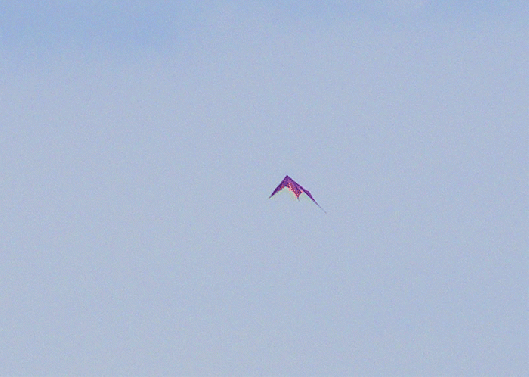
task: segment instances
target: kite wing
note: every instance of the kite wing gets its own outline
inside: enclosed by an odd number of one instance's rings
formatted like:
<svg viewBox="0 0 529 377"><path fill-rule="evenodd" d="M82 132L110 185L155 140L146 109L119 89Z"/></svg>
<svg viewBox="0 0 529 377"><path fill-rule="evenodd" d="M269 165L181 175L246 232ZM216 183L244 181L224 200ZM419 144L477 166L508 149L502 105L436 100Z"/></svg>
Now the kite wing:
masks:
<svg viewBox="0 0 529 377"><path fill-rule="evenodd" d="M286 186L285 181L285 179L283 179L283 180L276 188L272 193L269 198L270 198Z"/></svg>
<svg viewBox="0 0 529 377"><path fill-rule="evenodd" d="M304 193L321 209L326 213L326 212L316 201L312 196L309 191L303 188L302 188Z"/></svg>

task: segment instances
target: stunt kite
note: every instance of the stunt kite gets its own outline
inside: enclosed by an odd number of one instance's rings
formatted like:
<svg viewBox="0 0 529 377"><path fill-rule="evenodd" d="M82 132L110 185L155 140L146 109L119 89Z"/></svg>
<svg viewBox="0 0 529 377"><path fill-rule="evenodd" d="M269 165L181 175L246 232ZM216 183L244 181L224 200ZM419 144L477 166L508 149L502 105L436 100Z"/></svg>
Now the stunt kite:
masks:
<svg viewBox="0 0 529 377"><path fill-rule="evenodd" d="M287 175L282 181L276 188L270 196L270 198L285 187L292 191L298 200L300 195L304 193L321 209L326 213L326 211L317 203L308 190L305 189L291 178Z"/></svg>

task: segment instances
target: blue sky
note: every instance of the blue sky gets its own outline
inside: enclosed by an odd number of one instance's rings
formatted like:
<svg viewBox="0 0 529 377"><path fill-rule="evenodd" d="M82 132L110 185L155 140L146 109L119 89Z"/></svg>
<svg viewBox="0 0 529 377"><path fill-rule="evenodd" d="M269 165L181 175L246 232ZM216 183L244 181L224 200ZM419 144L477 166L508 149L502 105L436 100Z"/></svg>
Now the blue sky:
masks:
<svg viewBox="0 0 529 377"><path fill-rule="evenodd" d="M0 375L145 375L304 376L308 375L423 376L525 375L528 371L527 149L528 143L528 5L521 1L478 2L389 0L374 2L259 2L82 2L1 2L0 31L0 162L0 206ZM327 215L302 194L299 202L287 191L267 199L286 173L309 190Z"/></svg>

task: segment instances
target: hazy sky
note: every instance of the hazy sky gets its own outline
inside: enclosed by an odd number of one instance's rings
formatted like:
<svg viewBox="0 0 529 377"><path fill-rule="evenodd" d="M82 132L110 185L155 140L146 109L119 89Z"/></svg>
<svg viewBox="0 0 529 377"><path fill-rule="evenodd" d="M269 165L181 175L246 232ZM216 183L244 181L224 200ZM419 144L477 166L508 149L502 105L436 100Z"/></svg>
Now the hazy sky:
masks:
<svg viewBox="0 0 529 377"><path fill-rule="evenodd" d="M0 375L137 376L521 376L529 373L528 159L529 139L529 3L525 1L434 1L422 0L352 1L179 1L54 1L0 1ZM309 190L327 215L303 194L299 202L286 190L268 200L269 195L286 174Z"/></svg>

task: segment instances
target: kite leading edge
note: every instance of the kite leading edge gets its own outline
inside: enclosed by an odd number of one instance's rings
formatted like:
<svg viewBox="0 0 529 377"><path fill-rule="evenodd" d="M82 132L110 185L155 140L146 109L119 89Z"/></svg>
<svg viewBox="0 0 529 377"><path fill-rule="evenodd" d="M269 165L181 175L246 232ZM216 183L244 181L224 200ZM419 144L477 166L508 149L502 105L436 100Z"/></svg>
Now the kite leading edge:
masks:
<svg viewBox="0 0 529 377"><path fill-rule="evenodd" d="M304 193L321 209L326 213L326 212L316 201L312 196L309 191L305 189L291 178L287 174L285 177L272 193L269 198L270 198L274 195L281 190L286 187L291 191L292 191L298 200L300 195Z"/></svg>

